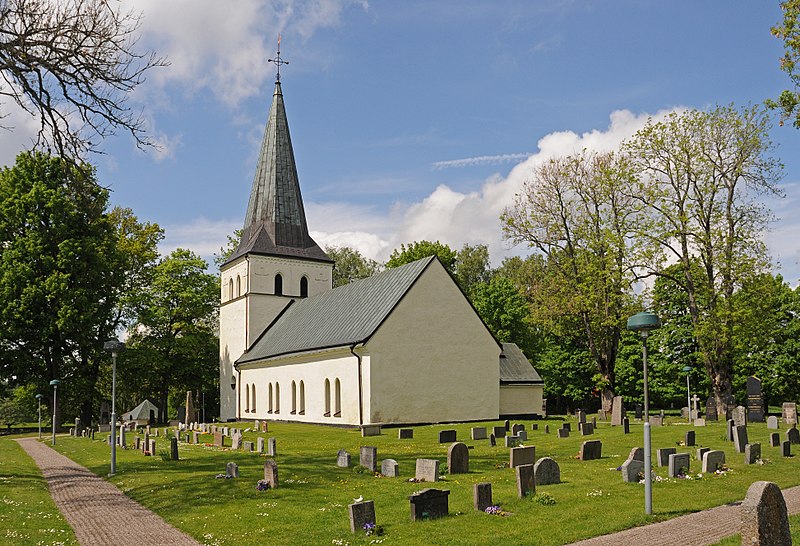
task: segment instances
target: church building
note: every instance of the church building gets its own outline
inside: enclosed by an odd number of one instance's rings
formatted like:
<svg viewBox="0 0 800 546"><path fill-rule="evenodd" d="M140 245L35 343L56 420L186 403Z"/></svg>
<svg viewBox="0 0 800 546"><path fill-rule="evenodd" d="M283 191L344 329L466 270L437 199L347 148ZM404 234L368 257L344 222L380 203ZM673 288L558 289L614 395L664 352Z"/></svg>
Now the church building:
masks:
<svg viewBox="0 0 800 546"><path fill-rule="evenodd" d="M222 420L267 419L352 426L494 420L504 416L544 416L543 381L516 345L498 343L456 283L436 257L430 257L332 289L333 262L309 235L279 79L275 89L250 196L240 244L221 269L220 338L220 399Z"/></svg>

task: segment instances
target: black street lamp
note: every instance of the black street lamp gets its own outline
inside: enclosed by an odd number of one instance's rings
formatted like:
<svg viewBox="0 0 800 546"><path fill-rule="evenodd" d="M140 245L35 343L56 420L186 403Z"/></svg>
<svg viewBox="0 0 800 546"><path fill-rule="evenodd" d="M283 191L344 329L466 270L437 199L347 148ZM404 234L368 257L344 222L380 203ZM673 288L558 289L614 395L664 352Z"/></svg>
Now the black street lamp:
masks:
<svg viewBox="0 0 800 546"><path fill-rule="evenodd" d="M659 318L655 314L647 312L640 312L628 319L626 327L630 330L639 332L642 339L643 349L643 380L644 402L644 466L645 488L645 513L648 515L652 514L652 472L651 449L651 435L649 419L648 367L647 364L647 345L646 341L650 331L661 327L661 323Z"/></svg>
<svg viewBox="0 0 800 546"><path fill-rule="evenodd" d="M111 452L110 475L114 475L116 471L116 424L115 401L116 375L116 367L117 357L125 348L125 344L116 338L112 339L104 343L104 350L111 352L112 356L112 400L111 423Z"/></svg>
<svg viewBox="0 0 800 546"><path fill-rule="evenodd" d="M60 380L55 379L50 381L50 384L53 388L54 395L53 396L53 408L52 431L52 445L56 445L56 425L57 403L57 386L61 384Z"/></svg>

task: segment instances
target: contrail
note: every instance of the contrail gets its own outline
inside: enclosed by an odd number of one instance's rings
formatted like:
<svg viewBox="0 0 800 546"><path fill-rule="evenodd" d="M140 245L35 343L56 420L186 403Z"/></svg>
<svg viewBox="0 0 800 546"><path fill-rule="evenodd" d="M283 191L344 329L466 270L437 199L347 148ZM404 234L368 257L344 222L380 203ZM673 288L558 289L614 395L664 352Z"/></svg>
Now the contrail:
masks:
<svg viewBox="0 0 800 546"><path fill-rule="evenodd" d="M512 154L504 154L488 156L482 156L453 160L439 161L432 164L433 169L438 170L449 168L457 168L481 165L490 164L497 164L520 161L526 159L532 155L531 153L516 153Z"/></svg>

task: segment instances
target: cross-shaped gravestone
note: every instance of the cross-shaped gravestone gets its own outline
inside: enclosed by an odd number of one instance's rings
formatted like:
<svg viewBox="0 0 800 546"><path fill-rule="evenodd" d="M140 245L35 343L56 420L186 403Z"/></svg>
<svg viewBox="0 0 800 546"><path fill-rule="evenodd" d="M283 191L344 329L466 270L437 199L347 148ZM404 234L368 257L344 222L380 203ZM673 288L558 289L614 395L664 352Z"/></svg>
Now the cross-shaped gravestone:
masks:
<svg viewBox="0 0 800 546"><path fill-rule="evenodd" d="M695 394L694 394L691 399L692 403L692 407L695 413L695 416L699 415L699 402L700 398Z"/></svg>

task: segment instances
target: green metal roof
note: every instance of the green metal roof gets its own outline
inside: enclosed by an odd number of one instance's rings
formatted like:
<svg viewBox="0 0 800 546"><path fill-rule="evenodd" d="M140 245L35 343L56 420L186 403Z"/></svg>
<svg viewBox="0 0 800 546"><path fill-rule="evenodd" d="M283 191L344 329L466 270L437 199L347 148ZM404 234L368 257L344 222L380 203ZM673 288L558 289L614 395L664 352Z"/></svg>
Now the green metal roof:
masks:
<svg viewBox="0 0 800 546"><path fill-rule="evenodd" d="M543 380L519 347L515 344L511 343L502 343L502 353L500 357L500 379L501 383L543 383Z"/></svg>
<svg viewBox="0 0 800 546"><path fill-rule="evenodd" d="M396 268L388 269L369 278L360 280L308 298L293 300L247 351L237 361L237 365L283 355L319 349L343 346L366 342L371 337L425 270L436 258L432 256Z"/></svg>

